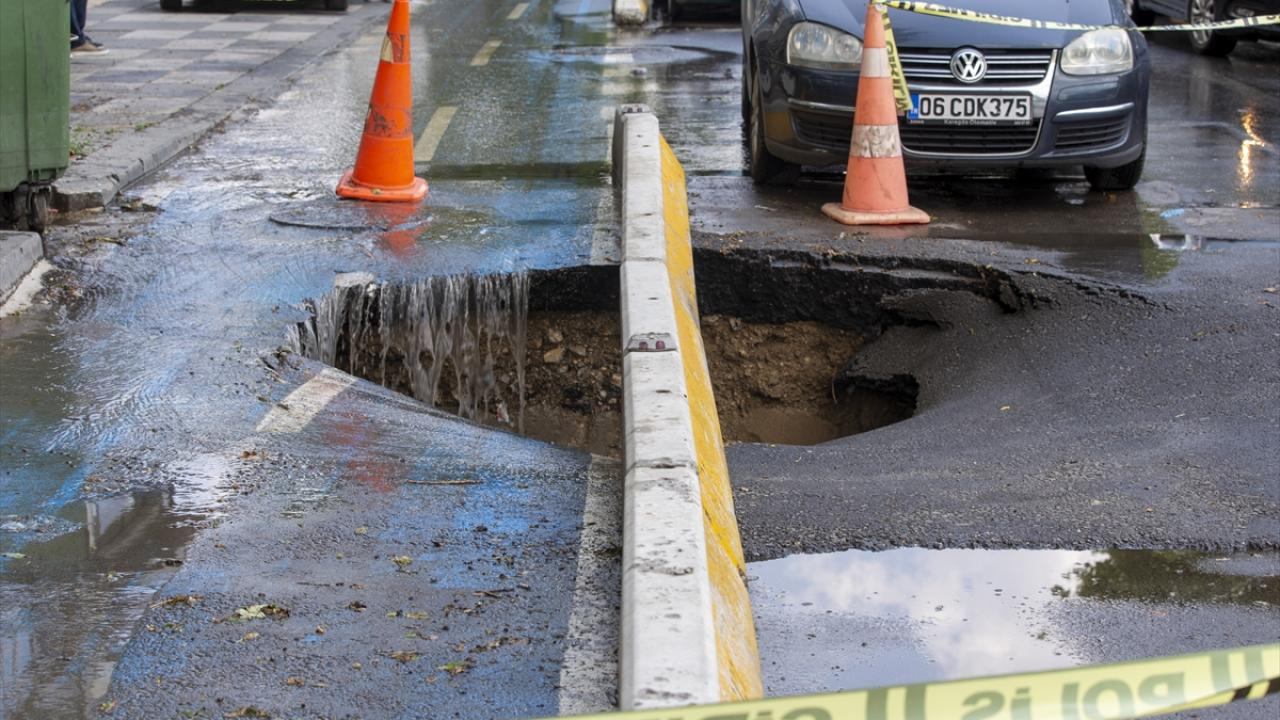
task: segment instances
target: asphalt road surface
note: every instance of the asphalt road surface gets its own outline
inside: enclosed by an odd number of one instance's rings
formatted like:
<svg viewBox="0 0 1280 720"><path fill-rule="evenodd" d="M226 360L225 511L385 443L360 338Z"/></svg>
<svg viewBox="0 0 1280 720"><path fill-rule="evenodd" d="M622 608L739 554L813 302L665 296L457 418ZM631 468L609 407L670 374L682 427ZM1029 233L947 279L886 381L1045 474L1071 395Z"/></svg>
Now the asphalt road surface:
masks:
<svg viewBox="0 0 1280 720"><path fill-rule="evenodd" d="M52 235L51 305L1 320L0 467L0 573L0 718L221 715L254 707L293 717L525 717L610 707L615 641L618 467L604 459L469 423L366 382L327 384L319 363L276 351L345 272L398 283L426 276L608 267L616 255L607 122L618 103L650 104L688 172L703 314L756 324L807 322L858 333L861 349L833 372L856 383L914 387L909 419L815 446L737 443L728 449L745 546L751 559L767 681L776 692L937 677L918 644L854 603L833 619L790 620L789 572L765 561L813 562L833 579L881 562L897 573L886 594L937 572L937 562L909 556L834 557L821 554L911 547L1001 549L971 565L974 584L1022 566L1030 549L1076 553L1048 564L1067 572L1116 548L1260 553L1254 564L1215 576L1273 579L1280 532L1280 345L1275 288L1280 286L1280 49L1249 45L1225 61L1193 57L1179 38L1156 40L1148 173L1134 193L1090 194L1082 176L912 175L912 201L938 218L931 227L851 232L829 223L817 207L840 196L839 176L817 170L793 188L755 188L742 173L739 31L720 19L616 32L602 0L436 2L415 5L413 44L417 162L432 191L421 213L358 219L368 230L281 225L274 216L350 225L330 192L355 155L382 30L375 29L318 62L283 94L250 105L188 155L130 190L130 209L80 217ZM1240 603L1209 594L1163 600L1117 590L1036 611L1058 623L1009 633L1047 633L1065 666L1277 639L1274 591ZM826 660L857 637L871 644L844 663L894 672L836 673ZM974 666L1004 671L1049 663L1039 647L1020 662ZM766 344L760 358L782 362L791 348ZM1166 556L1174 572L1211 559ZM1018 592L1048 591L1037 578Z"/></svg>

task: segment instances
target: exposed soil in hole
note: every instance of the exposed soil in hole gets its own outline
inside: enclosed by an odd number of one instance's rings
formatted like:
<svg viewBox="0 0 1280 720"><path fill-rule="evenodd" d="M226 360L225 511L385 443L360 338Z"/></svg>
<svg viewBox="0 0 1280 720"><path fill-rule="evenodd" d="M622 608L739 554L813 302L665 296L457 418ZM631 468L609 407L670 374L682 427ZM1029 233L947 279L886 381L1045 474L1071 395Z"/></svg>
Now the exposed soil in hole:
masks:
<svg viewBox="0 0 1280 720"><path fill-rule="evenodd" d="M482 423L522 433L533 438L613 457L622 456L622 388L616 268L578 267L516 275L442 277L395 285L359 285L339 288L315 303L315 319L299 326L296 341L303 354ZM964 292L986 299L1008 313L1036 303L1005 275L983 268L942 264L916 266L890 258L878 265L814 256L699 251L696 255L702 328L725 441L813 445L878 428L912 417L920 387L909 374L870 375L854 361L858 352L892 325L933 325L927 306L913 301L922 292Z"/></svg>
<svg viewBox="0 0 1280 720"><path fill-rule="evenodd" d="M724 438L731 442L756 442L801 445L815 444L877 428L909 417L914 409L914 398L855 386L844 371L863 341L858 333L813 322L793 322L781 324L749 324L735 317L709 316L702 318L701 326Z"/></svg>

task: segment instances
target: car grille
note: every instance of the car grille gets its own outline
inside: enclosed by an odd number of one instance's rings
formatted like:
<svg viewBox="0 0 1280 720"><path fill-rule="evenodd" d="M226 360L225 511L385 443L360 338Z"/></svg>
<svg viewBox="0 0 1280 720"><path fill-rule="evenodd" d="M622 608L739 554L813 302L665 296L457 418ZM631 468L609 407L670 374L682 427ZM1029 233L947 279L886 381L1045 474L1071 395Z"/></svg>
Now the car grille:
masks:
<svg viewBox="0 0 1280 720"><path fill-rule="evenodd" d="M900 135L904 149L921 154L937 154L967 156L1006 155L1026 153L1033 149L1039 133L1040 121L1036 120L1033 124L1024 126L961 126L900 124ZM841 117L824 113L792 109L796 137L806 144L847 154L851 141L852 117Z"/></svg>
<svg viewBox="0 0 1280 720"><path fill-rule="evenodd" d="M1055 149L1059 151L1079 151L1110 146L1122 142L1127 134L1129 119L1125 118L1111 119L1081 123L1064 124L1058 128Z"/></svg>
<svg viewBox="0 0 1280 720"><path fill-rule="evenodd" d="M907 150L918 153L977 156L1018 154L1028 152L1034 147L1039 131L1039 120L1030 125L1009 127L926 125L901 125L900 131L903 147Z"/></svg>
<svg viewBox="0 0 1280 720"><path fill-rule="evenodd" d="M899 54L907 81L911 84L946 85L969 87L1021 85L1030 85L1040 82L1049 73L1053 59L1053 50L984 50L988 67L986 77L978 83L962 83L954 77L950 69L952 50L932 49L902 49Z"/></svg>

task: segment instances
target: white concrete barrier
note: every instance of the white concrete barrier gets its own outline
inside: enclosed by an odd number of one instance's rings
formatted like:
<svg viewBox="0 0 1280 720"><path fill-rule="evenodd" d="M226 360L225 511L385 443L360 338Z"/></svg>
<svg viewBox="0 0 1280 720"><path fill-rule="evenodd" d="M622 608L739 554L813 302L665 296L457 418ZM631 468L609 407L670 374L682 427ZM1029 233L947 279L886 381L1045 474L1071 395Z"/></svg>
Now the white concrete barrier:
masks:
<svg viewBox="0 0 1280 720"><path fill-rule="evenodd" d="M622 710L723 702L760 697L763 691L753 623L745 582L745 570L717 416L698 323L683 169L660 135L657 118L643 106L623 106L616 115L614 171L622 196L622 326L626 463L620 676Z"/></svg>

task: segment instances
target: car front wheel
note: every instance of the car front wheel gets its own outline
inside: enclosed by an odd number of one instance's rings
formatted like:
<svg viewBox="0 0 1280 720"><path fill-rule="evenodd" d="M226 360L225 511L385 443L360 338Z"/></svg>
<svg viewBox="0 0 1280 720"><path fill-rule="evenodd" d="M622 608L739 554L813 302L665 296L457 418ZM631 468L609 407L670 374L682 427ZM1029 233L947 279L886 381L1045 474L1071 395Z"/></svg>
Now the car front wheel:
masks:
<svg viewBox="0 0 1280 720"><path fill-rule="evenodd" d="M1137 184L1141 177L1144 169L1146 151L1144 146L1142 154L1132 162L1113 168L1103 168L1087 166L1083 169L1092 189L1096 191L1125 191L1130 190Z"/></svg>
<svg viewBox="0 0 1280 720"><path fill-rule="evenodd" d="M798 167L781 159L770 153L765 142L764 108L759 79L753 70L751 84L752 88L746 137L749 175L756 184L784 183L793 180L798 174Z"/></svg>
<svg viewBox="0 0 1280 720"><path fill-rule="evenodd" d="M1155 14L1153 11L1140 7L1137 0L1125 0L1125 7L1126 11L1133 21L1140 26L1147 26L1154 22L1155 18Z"/></svg>
<svg viewBox="0 0 1280 720"><path fill-rule="evenodd" d="M1206 30L1195 30L1190 33L1190 40L1193 50L1199 54L1210 56L1224 56L1230 53L1238 43L1236 38L1225 34L1220 31ZM1213 23L1217 18L1217 0L1189 0L1188 11L1188 18L1191 23Z"/></svg>

